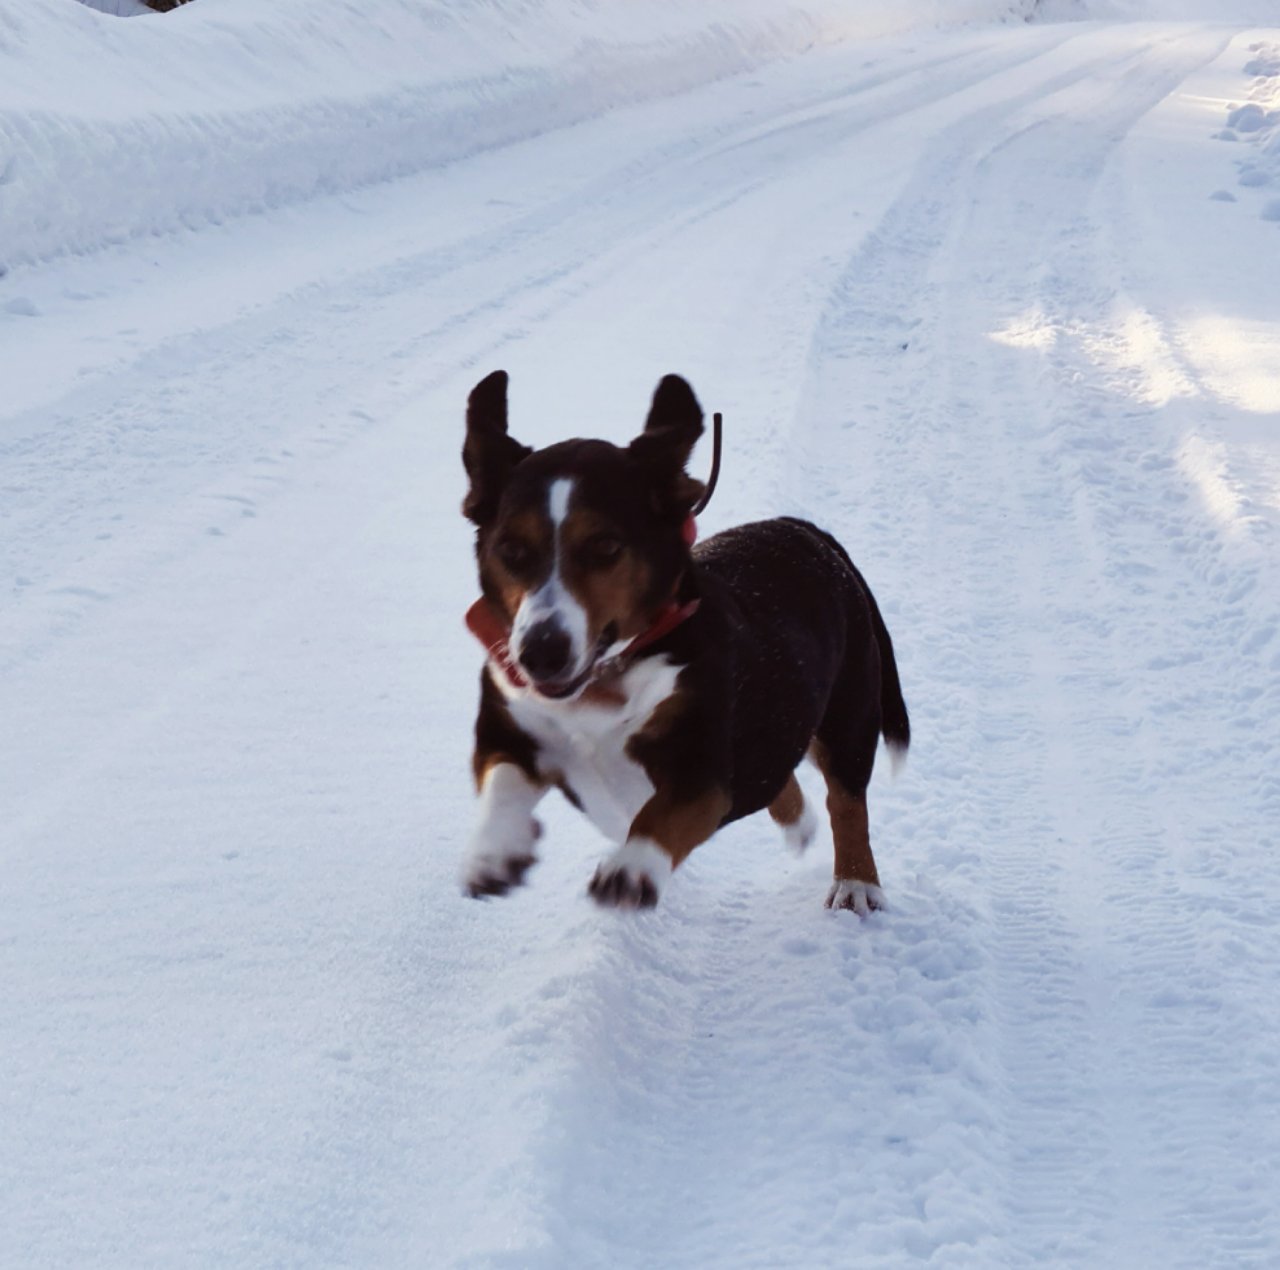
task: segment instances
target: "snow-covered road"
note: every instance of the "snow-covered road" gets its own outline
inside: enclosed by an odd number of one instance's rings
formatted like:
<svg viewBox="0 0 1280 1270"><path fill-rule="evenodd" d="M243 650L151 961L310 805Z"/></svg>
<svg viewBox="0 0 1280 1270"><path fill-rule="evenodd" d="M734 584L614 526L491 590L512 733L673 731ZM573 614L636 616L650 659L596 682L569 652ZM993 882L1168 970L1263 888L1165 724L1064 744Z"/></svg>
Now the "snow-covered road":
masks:
<svg viewBox="0 0 1280 1270"><path fill-rule="evenodd" d="M409 177L186 233L19 268L0 280L0 764L0 1264L16 1266L941 1266L1222 1267L1280 1263L1280 639L1280 235L1257 172L1280 171L1280 16L1273 30L1188 22L988 26L834 46ZM573 435L630 436L661 373L678 370L727 421L726 472L702 528L799 511L834 529L869 577L895 638L916 740L904 775L877 774L869 803L890 910L867 921L822 910L829 845L792 860L764 817L732 826L682 868L657 912L630 920L591 908L583 889L604 843L568 808L548 808L545 858L522 893L487 905L461 899L454 876L473 808L467 768L478 656L460 621L474 590L459 457L465 391L496 365L512 372L513 432L534 445ZM1217 139L1245 101L1264 122Z"/></svg>

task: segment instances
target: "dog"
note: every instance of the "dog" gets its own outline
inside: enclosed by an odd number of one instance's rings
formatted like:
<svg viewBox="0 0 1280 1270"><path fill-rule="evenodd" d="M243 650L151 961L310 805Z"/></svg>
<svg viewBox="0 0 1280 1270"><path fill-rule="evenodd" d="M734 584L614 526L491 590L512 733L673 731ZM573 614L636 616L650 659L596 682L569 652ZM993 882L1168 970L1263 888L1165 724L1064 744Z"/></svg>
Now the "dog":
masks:
<svg viewBox="0 0 1280 1270"><path fill-rule="evenodd" d="M541 834L534 810L547 790L556 787L616 846L591 878L588 892L601 906L638 910L656 906L675 868L721 827L766 807L795 849L807 847L818 825L793 773L808 754L824 776L836 858L826 906L866 915L884 901L869 837L865 795L881 735L898 758L908 750L910 726L890 637L867 583L834 537L804 520L787 517L741 525L695 545L691 512L706 488L685 467L703 428L703 412L687 381L668 374L655 391L643 432L624 449L602 440L572 439L535 451L508 434L507 373L495 370L468 397L463 460L469 483L462 510L475 526L481 597L468 613L468 625L486 647L473 759L480 815L461 870L463 890L473 897L501 896L525 881Z"/></svg>

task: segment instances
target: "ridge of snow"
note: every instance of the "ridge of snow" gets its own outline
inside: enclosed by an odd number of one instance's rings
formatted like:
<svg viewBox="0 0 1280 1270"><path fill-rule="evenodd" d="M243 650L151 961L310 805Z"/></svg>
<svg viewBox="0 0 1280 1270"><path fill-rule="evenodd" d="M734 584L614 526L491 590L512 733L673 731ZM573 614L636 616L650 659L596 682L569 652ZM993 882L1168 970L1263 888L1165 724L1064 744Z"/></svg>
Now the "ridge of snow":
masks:
<svg viewBox="0 0 1280 1270"><path fill-rule="evenodd" d="M120 23L73 0L0 1L0 271L145 235L188 228L398 177L592 117L615 107L672 94L823 44L958 22L999 19L1020 8L1017 0L923 0L888 7L877 0L810 0L780 5L772 0L606 0L587 6L513 0L466 0L446 6L423 0L382 0L374 7L329 0L199 0L150 23Z"/></svg>

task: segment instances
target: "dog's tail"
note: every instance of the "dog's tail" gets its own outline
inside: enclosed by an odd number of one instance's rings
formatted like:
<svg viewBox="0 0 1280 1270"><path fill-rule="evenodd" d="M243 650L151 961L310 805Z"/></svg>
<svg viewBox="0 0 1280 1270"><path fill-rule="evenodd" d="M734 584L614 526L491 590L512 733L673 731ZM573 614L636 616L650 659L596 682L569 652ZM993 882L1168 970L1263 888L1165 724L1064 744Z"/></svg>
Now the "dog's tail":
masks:
<svg viewBox="0 0 1280 1270"><path fill-rule="evenodd" d="M905 759L910 742L910 721L900 682L892 641L873 595L863 583L870 607L874 633L880 650L882 733L890 751L893 768L897 770Z"/></svg>

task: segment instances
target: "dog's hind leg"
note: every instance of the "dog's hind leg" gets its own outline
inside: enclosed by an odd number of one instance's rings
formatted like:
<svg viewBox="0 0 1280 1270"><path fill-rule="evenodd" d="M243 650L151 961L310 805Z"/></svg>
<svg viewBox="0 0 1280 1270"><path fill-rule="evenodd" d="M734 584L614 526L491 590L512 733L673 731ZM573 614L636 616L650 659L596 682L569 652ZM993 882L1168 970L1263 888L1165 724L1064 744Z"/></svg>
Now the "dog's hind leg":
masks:
<svg viewBox="0 0 1280 1270"><path fill-rule="evenodd" d="M826 900L826 907L852 910L864 916L885 904L869 836L866 794L879 738L879 718L864 718L852 726L837 708L834 720L829 711L811 751L828 787L827 803L834 843L834 878Z"/></svg>
<svg viewBox="0 0 1280 1270"><path fill-rule="evenodd" d="M818 828L818 820L809 803L805 798L796 776L792 773L783 789L769 806L768 810L771 817L782 830L785 845L797 854L802 854L812 843Z"/></svg>

